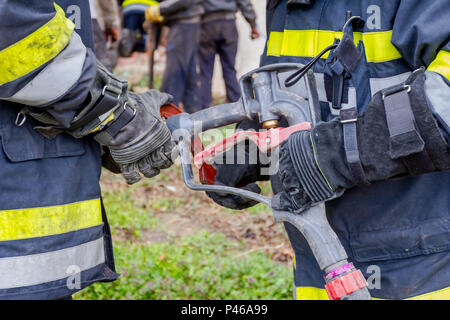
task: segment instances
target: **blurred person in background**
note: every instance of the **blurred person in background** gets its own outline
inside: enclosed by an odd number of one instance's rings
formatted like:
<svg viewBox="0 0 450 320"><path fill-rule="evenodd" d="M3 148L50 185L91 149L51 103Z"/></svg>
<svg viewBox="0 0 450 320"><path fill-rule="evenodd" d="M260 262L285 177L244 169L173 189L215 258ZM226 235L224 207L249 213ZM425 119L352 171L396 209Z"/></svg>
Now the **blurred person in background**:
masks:
<svg viewBox="0 0 450 320"><path fill-rule="evenodd" d="M149 6L146 12L146 20L150 23L162 23L170 28L167 43L166 53L167 57L166 67L163 76L161 90L170 94L174 97L173 102L176 104L183 103L184 111L190 113L200 110L198 91L197 55L199 42L201 17L204 12L202 5L202 0L162 0L160 4Z"/></svg>
<svg viewBox="0 0 450 320"><path fill-rule="evenodd" d="M212 80L214 69L215 57L218 53L221 62L226 89L226 97L228 102L235 102L240 98L241 94L237 78L235 66L238 44L238 31L236 25L236 13L239 9L251 28L251 32L250 36L252 40L260 37L257 27L255 10L250 0L232 0L228 1L218 0L204 0L203 5L205 12L202 18L201 32L199 50L200 82L200 101L202 109L212 106Z"/></svg>
<svg viewBox="0 0 450 320"><path fill-rule="evenodd" d="M119 40L118 27L118 20L119 14L118 5L115 0L89 0L93 30L95 51L98 59L111 72L117 63L118 57L115 48L115 46Z"/></svg>
<svg viewBox="0 0 450 320"><path fill-rule="evenodd" d="M158 0L119 0L119 4L121 5L122 9L123 27L122 34L119 46L119 52L121 57L130 57L133 52L146 52L147 48L147 32L144 28L143 25L145 21L145 12L149 6L158 5L160 1ZM157 37L158 39L162 28L158 27Z"/></svg>

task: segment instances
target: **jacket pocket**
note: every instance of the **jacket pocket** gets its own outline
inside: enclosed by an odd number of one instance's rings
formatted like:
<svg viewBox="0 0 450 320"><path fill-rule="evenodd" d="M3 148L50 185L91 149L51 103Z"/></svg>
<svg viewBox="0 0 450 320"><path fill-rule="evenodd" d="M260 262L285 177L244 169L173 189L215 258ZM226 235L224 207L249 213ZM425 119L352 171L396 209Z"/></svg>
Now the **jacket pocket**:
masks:
<svg viewBox="0 0 450 320"><path fill-rule="evenodd" d="M356 261L363 262L404 258L435 253L450 250L450 218L442 217L423 221L416 225L412 226L407 226L400 228L369 231L361 231L350 234L350 248Z"/></svg>
<svg viewBox="0 0 450 320"><path fill-rule="evenodd" d="M51 140L47 139L32 129L32 127L28 120L23 126L19 127L12 125L7 125L0 128L0 135L1 137L3 150L7 158L12 162L17 162L42 159L47 158L54 158L70 156L79 156L85 154L85 147L83 139L76 139L67 134L59 134L56 138Z"/></svg>

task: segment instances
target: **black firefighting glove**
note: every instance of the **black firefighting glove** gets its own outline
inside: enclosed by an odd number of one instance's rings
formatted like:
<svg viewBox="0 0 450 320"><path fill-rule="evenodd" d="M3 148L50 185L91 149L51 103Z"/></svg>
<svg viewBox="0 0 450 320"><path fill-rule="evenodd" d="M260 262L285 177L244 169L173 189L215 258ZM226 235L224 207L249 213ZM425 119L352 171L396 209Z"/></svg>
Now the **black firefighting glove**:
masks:
<svg viewBox="0 0 450 320"><path fill-rule="evenodd" d="M269 176L262 174L262 167L259 153L249 152L250 147L257 148L249 144L254 142L247 141L236 146L232 149L222 154L220 164L216 164L217 173L215 179L215 184L224 186L239 187L256 193L260 193L262 189L254 182L268 180ZM258 202L235 195L215 192L205 192L216 203L227 208L239 210L248 208L258 204ZM248 130L246 129L257 127L258 123L251 121L245 121L237 126L237 130ZM253 160L251 155L256 156ZM231 164L226 163L232 160ZM232 152L231 156L228 154Z"/></svg>
<svg viewBox="0 0 450 320"><path fill-rule="evenodd" d="M366 183L361 183L361 175L351 167L356 164L348 162L344 142L343 124L340 119L320 123L310 131L303 131L293 134L280 146L280 176L284 190L275 196L272 202L273 209L288 210L295 213L300 213L315 204L341 196L347 189L357 186L368 185L372 182L398 177L424 174L428 172L449 170L450 164L449 147L429 106L424 88L425 76L424 71L415 71L405 83L376 93L363 113L356 119L356 134L360 163ZM404 108L409 105L409 110Z"/></svg>
<svg viewBox="0 0 450 320"><path fill-rule="evenodd" d="M162 93L156 90L151 90L141 94L136 94L129 91L127 103L136 115L113 136L108 129L103 130L93 137L101 144L105 146L109 149L112 158L118 165L128 184L132 184L138 182L141 178L140 173L148 178L156 176L163 169L169 168L172 164L172 154L175 144L172 140L170 131L166 126L160 115L160 107L171 102L172 97L168 94Z"/></svg>

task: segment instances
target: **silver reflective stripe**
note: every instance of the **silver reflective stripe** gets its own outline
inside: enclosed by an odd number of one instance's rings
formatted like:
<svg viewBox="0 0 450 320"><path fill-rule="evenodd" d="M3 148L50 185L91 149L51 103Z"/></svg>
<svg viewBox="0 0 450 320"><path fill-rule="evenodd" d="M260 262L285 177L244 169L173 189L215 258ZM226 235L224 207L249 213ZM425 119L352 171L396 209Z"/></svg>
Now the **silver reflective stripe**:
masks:
<svg viewBox="0 0 450 320"><path fill-rule="evenodd" d="M370 87L372 95L379 91L388 87L394 86L405 81L409 76L412 72L408 72L390 77L382 78L370 78ZM324 81L324 73L315 73L315 77L319 96L319 100L323 102L327 102L327 98ZM287 90L291 90L299 94L304 97L307 97L307 93L304 81L299 81L297 84L290 88L287 88ZM280 79L283 80L290 74L288 73L284 74L286 75L280 74ZM283 81L280 82L283 83Z"/></svg>
<svg viewBox="0 0 450 320"><path fill-rule="evenodd" d="M77 82L81 75L86 56L86 48L78 34L75 31L68 46L30 82L23 88L6 100L31 106L36 106L45 104L54 101L65 94Z"/></svg>
<svg viewBox="0 0 450 320"><path fill-rule="evenodd" d="M123 6L122 13L122 14L126 14L132 11L140 11L144 13L148 7L149 6L144 4L140 4L134 3L136 4L131 4L124 7Z"/></svg>
<svg viewBox="0 0 450 320"><path fill-rule="evenodd" d="M90 269L104 262L105 260L103 238L85 243L81 245L60 250L46 253L25 256L4 258L0 258L0 289L4 289L30 286L45 283L63 279L72 275L74 270L82 271Z"/></svg>
<svg viewBox="0 0 450 320"><path fill-rule="evenodd" d="M294 301L297 300L297 289L294 281L293 286L293 299Z"/></svg>
<svg viewBox="0 0 450 320"><path fill-rule="evenodd" d="M292 74L292 72L279 73L280 84L282 89L293 92L307 99L308 95L305 80L298 81L296 84L289 88L284 85L286 78ZM314 73L316 84L318 90L319 100L322 101L327 101L326 93L324 83L324 77L323 73Z"/></svg>
<svg viewBox="0 0 450 320"><path fill-rule="evenodd" d="M319 100L322 101L327 101L327 97L325 88L324 75L323 73L315 73L316 85L317 85Z"/></svg>
<svg viewBox="0 0 450 320"><path fill-rule="evenodd" d="M450 87L446 83L441 75L437 73L430 71L426 71L425 90L426 95L430 105L438 119L448 132L450 125Z"/></svg>
<svg viewBox="0 0 450 320"><path fill-rule="evenodd" d="M384 89L390 87L397 85L405 81L411 74L411 72L407 72L405 73L399 74L391 77L381 78L370 78L370 87L372 95L372 96L379 91Z"/></svg>
<svg viewBox="0 0 450 320"><path fill-rule="evenodd" d="M408 72L390 77L382 78L370 78L370 87L372 96L377 92L388 87L394 86L405 81L411 74L411 72ZM339 115L339 110L333 109L330 102L327 99L324 80L324 73L314 73L317 87L318 91L319 100L322 102L327 102L329 103L330 109L331 114L337 116ZM280 82L282 85L283 89L297 93L303 97L308 97L305 82L301 81L297 82L293 87L287 88L283 85L285 80L291 73L286 73L284 74L280 74ZM357 101L353 101L353 97L350 97L350 105L354 106ZM348 104L342 104L343 108Z"/></svg>

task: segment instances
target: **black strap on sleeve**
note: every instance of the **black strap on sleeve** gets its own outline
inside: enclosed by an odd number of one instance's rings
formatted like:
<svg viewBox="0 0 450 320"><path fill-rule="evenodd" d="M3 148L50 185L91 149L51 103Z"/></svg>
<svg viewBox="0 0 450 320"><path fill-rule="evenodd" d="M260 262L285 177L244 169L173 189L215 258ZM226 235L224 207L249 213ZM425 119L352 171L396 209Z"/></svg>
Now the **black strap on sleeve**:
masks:
<svg viewBox="0 0 450 320"><path fill-rule="evenodd" d="M416 128L414 116L411 107L409 93L411 89L410 85L400 84L400 85L387 89L383 93L383 97L387 123L390 135L389 146L391 159L401 159L412 175L417 175L432 171L434 171L434 166L425 148L425 143Z"/></svg>
<svg viewBox="0 0 450 320"><path fill-rule="evenodd" d="M74 131L88 124L92 121L111 110L119 104L119 99L118 95L114 93L104 89L102 94L90 111L81 119L73 124L69 130Z"/></svg>
<svg viewBox="0 0 450 320"><path fill-rule="evenodd" d="M357 128L356 128L358 112L356 107L346 106L341 108L340 115L340 121L343 126L343 132L344 146L346 158L350 172L357 186L365 186L370 185L366 176L360 160L358 145L357 140Z"/></svg>
<svg viewBox="0 0 450 320"><path fill-rule="evenodd" d="M121 129L127 125L134 117L136 113L136 110L132 109L133 108L129 107L127 103L125 103L124 110L120 115L119 118L106 128L105 130L111 137L115 137Z"/></svg>

